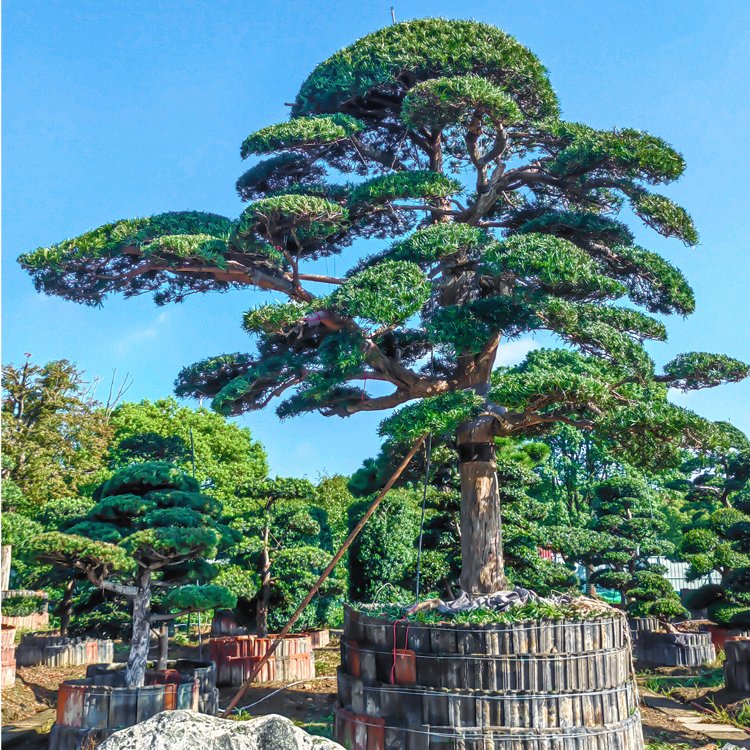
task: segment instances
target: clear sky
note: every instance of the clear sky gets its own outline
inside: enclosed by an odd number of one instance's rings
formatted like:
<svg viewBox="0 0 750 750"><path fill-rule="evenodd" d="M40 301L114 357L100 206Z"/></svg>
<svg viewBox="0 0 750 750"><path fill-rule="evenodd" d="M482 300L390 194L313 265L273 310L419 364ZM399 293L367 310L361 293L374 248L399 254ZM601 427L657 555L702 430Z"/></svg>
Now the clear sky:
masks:
<svg viewBox="0 0 750 750"><path fill-rule="evenodd" d="M174 210L201 209L235 217L242 209L233 184L244 168L238 146L249 132L284 119L301 82L316 63L354 40L390 22L390 2L350 0L320 2L232 0L7 0L3 1L3 362L19 362L28 351L36 362L68 357L91 376L132 375L131 399L168 396L179 368L211 354L246 350L251 343L239 327L241 313L265 297L252 291L194 297L179 305L157 308L148 297L125 301L112 297L101 310L39 295L14 260L19 253L75 235L111 220ZM664 137L684 153L689 167L683 180L664 191L690 210L701 233L701 245L693 250L638 227L638 242L661 253L682 268L697 291L697 312L688 319L669 319L670 342L650 348L658 364L686 350L717 351L750 361L750 277L747 128L750 123L750 2L687 0L502 0L461 2L394 0L398 21L424 16L469 17L499 26L531 48L547 66L562 103L564 117L599 127L634 126ZM268 449L272 474L316 476L321 473L350 472L379 447L376 429L382 415L359 415L345 420L312 415L281 423L270 409L240 418ZM728 420L750 434L750 382L687 395L675 394L675 400L710 418ZM529 339L507 346L501 357L510 363L539 342Z"/></svg>

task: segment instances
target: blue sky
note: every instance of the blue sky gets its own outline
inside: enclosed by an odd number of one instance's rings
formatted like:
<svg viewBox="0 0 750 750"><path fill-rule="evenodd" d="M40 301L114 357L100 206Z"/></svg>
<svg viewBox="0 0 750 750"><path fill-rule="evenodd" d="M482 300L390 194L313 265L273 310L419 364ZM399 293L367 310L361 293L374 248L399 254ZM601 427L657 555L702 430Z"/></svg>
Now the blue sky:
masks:
<svg viewBox="0 0 750 750"><path fill-rule="evenodd" d="M248 349L249 341L239 326L242 311L268 297L251 291L195 297L179 305L157 308L148 297L125 301L112 297L101 310L39 295L14 261L19 253L75 235L111 220L172 210L201 209L236 217L242 209L233 184L245 168L238 147L249 132L288 117L288 103L311 68L337 49L390 22L390 2L255 2L251 0L4 0L3 5L3 362L20 361L28 351L36 362L68 357L91 376L132 375L131 399L168 396L178 369L208 355ZM645 2L634 0L498 0L472 3L465 13L457 2L395 0L398 21L427 15L472 18L500 26L532 49L548 67L566 118L599 127L635 126L664 137L684 153L689 166L683 180L664 191L690 210L701 233L701 245L693 250L637 227L638 242L677 263L694 286L699 307L689 319L669 319L670 342L650 348L658 364L686 350L719 351L750 361L750 278L747 127L750 120L750 4L746 0ZM379 447L376 429L382 415L360 415L344 420L313 415L281 423L269 408L241 419L267 447L272 473L315 477L321 473L350 472ZM750 382L686 395L675 394L675 400L710 418L728 420L750 434ZM510 344L501 356L512 363L538 343L530 339Z"/></svg>

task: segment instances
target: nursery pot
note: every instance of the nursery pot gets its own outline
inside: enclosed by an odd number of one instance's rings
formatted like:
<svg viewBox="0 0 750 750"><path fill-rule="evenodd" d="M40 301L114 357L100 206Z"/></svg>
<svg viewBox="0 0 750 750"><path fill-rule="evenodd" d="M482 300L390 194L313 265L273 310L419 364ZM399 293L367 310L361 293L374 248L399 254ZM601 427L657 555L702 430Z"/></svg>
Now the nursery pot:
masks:
<svg viewBox="0 0 750 750"><path fill-rule="evenodd" d="M117 730L145 721L163 710L188 709L216 715L218 708L218 692L215 681L215 664L208 662L178 661L169 663L166 670L146 670L146 685L138 688L125 687L125 664L93 664L88 667L86 679L65 681L59 686L56 722L51 729L49 750L92 750Z"/></svg>
<svg viewBox="0 0 750 750"><path fill-rule="evenodd" d="M711 639L717 651L725 650L725 645L728 639L736 637L743 637L750 636L750 631L742 628L731 628L710 624L704 626L711 635Z"/></svg>
<svg viewBox="0 0 750 750"><path fill-rule="evenodd" d="M742 692L746 696L750 691L750 637L731 637L725 642L726 660L724 666L725 683L727 690Z"/></svg>
<svg viewBox="0 0 750 750"><path fill-rule="evenodd" d="M264 638L253 635L241 635L213 638L209 641L211 658L217 665L217 684L221 686L240 686L247 680L277 637L271 634ZM254 682L264 682L276 680L300 680L313 679L315 675L315 667L312 638L306 633L288 634L255 677Z"/></svg>
<svg viewBox="0 0 750 750"><path fill-rule="evenodd" d="M615 615L593 620L536 620L509 624L465 625L446 623L434 625L389 620L346 607L342 642L342 663L338 675L338 705L335 711L335 739L347 748L399 748L405 750L480 750L487 747L503 750L643 750L643 741L625 619Z"/></svg>
<svg viewBox="0 0 750 750"><path fill-rule="evenodd" d="M639 630L633 634L633 647L634 657L639 667L648 667L677 666L697 668L716 660L716 650L711 640L711 634L704 632L674 633Z"/></svg>

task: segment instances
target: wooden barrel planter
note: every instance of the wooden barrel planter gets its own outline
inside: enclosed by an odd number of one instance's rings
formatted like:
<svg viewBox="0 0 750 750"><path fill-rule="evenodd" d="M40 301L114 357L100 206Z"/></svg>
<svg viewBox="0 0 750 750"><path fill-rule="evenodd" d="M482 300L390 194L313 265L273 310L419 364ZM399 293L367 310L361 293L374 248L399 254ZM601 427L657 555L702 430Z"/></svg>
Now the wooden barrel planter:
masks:
<svg viewBox="0 0 750 750"><path fill-rule="evenodd" d="M310 638L313 649L323 648L328 646L330 642L330 633L328 629L317 629L315 630L307 630L303 631L304 635Z"/></svg>
<svg viewBox="0 0 750 750"><path fill-rule="evenodd" d="M618 616L586 621L559 620L485 625L423 624L379 618L346 607L342 642L342 664L338 677L338 706L335 710L335 739L347 748L419 750L569 750L642 750L643 742L625 621Z"/></svg>
<svg viewBox="0 0 750 750"><path fill-rule="evenodd" d="M0 622L4 625L26 630L39 630L49 627L48 596L45 591L23 590L3 590L0 594L0 599L4 600L18 598L36 598L41 599L40 610L31 614L15 616L4 614L0 615Z"/></svg>
<svg viewBox="0 0 750 750"><path fill-rule="evenodd" d="M725 644L730 639L738 637L750 637L750 630L741 628L731 628L710 624L703 627L710 633L711 639L717 651L725 650Z"/></svg>
<svg viewBox="0 0 750 750"><path fill-rule="evenodd" d="M9 687L15 684L16 672L16 661L15 654L16 648L14 644L16 630L15 627L3 624L0 633L0 651L1 655L0 666L0 688Z"/></svg>
<svg viewBox="0 0 750 750"><path fill-rule="evenodd" d="M86 679L64 681L59 688L56 720L50 735L49 750L92 750L117 730L145 721L163 710L189 709L215 715L218 710L218 693L215 682L215 667L211 662L172 661L168 670L147 670L144 687L130 688L124 686L124 665L102 664L88 666Z"/></svg>
<svg viewBox="0 0 750 750"><path fill-rule="evenodd" d="M725 685L728 690L740 691L746 694L750 691L750 637L736 637L728 639L725 643L726 660L724 665Z"/></svg>
<svg viewBox="0 0 750 750"><path fill-rule="evenodd" d="M640 618L628 618L628 625L632 634L635 634L642 631L657 632L661 632L665 630L661 622L656 617L642 617Z"/></svg>
<svg viewBox="0 0 750 750"><path fill-rule="evenodd" d="M246 634L248 630L240 624L232 610L215 610L212 621L211 630L211 637L215 637Z"/></svg>
<svg viewBox="0 0 750 750"><path fill-rule="evenodd" d="M241 635L215 638L210 639L210 654L217 667L217 684L221 686L238 686L244 683L275 639L274 635L264 638L253 635ZM315 677L315 669L313 647L310 637L305 634L291 634L286 636L257 676L254 681L259 683L277 680L289 681L311 679Z"/></svg>
<svg viewBox="0 0 750 750"><path fill-rule="evenodd" d="M113 662L114 657L114 646L113 641L106 639L82 638L72 638L40 633L24 634L16 651L16 659L18 666L29 666L42 665L50 667L60 667Z"/></svg>
<svg viewBox="0 0 750 750"><path fill-rule="evenodd" d="M647 630L639 630L634 633L633 644L633 650L635 661L639 667L660 667L664 666L699 667L716 660L716 650L712 642L710 633L704 632L671 633L665 632L654 632Z"/></svg>

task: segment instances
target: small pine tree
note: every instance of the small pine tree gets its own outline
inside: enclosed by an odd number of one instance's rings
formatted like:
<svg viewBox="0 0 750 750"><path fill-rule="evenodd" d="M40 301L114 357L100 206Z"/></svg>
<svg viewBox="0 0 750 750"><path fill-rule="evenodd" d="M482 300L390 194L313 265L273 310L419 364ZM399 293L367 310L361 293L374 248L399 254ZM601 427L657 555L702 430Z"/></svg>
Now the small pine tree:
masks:
<svg viewBox="0 0 750 750"><path fill-rule="evenodd" d="M333 555L332 530L325 510L318 506L316 487L305 479L278 478L261 481L253 481L244 486L239 496L225 505L229 525L237 532L238 542L226 551L225 560L217 579L238 595L240 608L247 604L253 611L252 618L257 633L265 637L270 629L282 627ZM345 586L339 568L325 584L316 598L301 615L298 627L319 626L327 621L327 615L336 594L341 594Z"/></svg>
<svg viewBox="0 0 750 750"><path fill-rule="evenodd" d="M707 584L687 595L686 604L693 609L707 609L709 617L719 625L750 628L750 444L744 435L729 425L724 425L724 439L714 449L695 456L685 463L683 470L693 478L680 483L686 491L686 502L691 511L691 523L685 530L682 546L682 551L689 563L688 576L696 580L713 572L720 574L719 584Z"/></svg>
<svg viewBox="0 0 750 750"><path fill-rule="evenodd" d="M595 542L596 548L587 555L595 565L601 566L593 575L592 582L620 593L622 603L630 613L639 616L649 609L656 615L660 607L664 615L675 616L680 607L668 582L656 583L666 571L662 566L649 562L650 557L673 553L673 545L664 539L667 523L658 501L642 477L632 475L614 477L598 484L595 489L592 507L594 517L593 529L610 541L603 549L598 538Z"/></svg>
<svg viewBox="0 0 750 750"><path fill-rule="evenodd" d="M63 532L47 532L33 540L34 552L40 561L82 572L94 586L130 601L132 605L132 634L126 673L127 686L143 685L148 653L150 630L153 624L176 618L186 613L234 605L236 600L225 588L210 584L198 585L194 581L210 579L216 573L209 561L223 547L236 540L235 534L221 522L221 504L200 492L198 482L170 464L154 462L134 465L119 472L97 489L94 495L95 503L82 519Z"/></svg>

